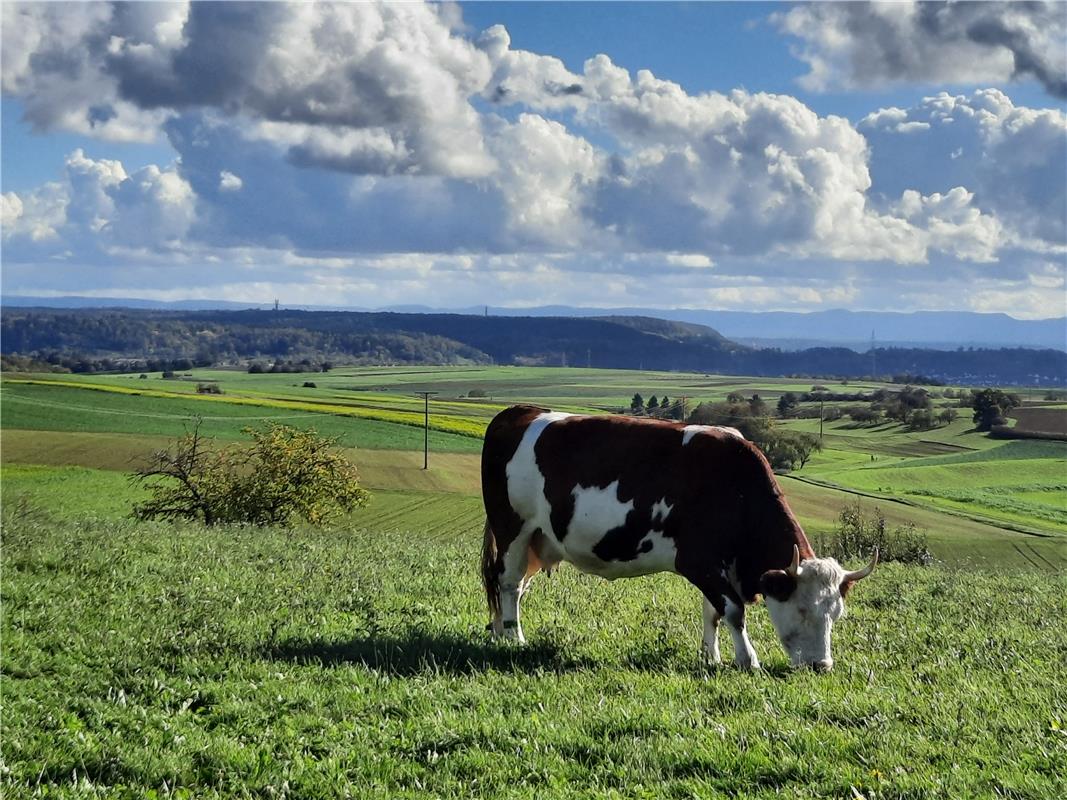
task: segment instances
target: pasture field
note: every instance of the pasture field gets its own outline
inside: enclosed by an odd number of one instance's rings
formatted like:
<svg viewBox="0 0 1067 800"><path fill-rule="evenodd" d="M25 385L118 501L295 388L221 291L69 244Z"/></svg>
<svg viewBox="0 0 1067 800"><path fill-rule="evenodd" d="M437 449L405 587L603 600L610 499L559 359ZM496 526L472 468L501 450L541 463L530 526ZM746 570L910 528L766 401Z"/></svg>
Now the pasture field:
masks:
<svg viewBox="0 0 1067 800"><path fill-rule="evenodd" d="M787 379L741 378L695 374L552 368L478 367L360 368L337 368L328 373L257 374L228 370L194 370L181 380L142 379L137 375L5 375L0 393L3 463L130 471L136 461L181 433L194 415L201 416L204 433L222 440L239 439L241 428L273 420L340 437L371 489L477 495L480 432L500 408L519 401L572 411L616 410L628 406L633 393L688 399L690 408L703 401L722 401L730 391L761 395L772 407L780 393L810 391L813 383ZM930 431L908 431L896 423L860 427L846 420L823 424L823 450L782 482L802 522L813 534L830 530L843 504L856 497L882 510L893 525L911 522L928 531L935 556L959 564L1029 563L1046 568L1067 568L1067 443L996 440L973 431L965 409L959 420ZM439 391L431 406L431 470L422 470L422 402L413 391ZM11 484L32 495L60 491L54 475L34 490L35 472ZM795 430L819 433L818 420L802 419L781 423ZM830 384L831 391L871 391L874 383ZM217 382L223 395L197 395L197 382ZM114 480L104 492L114 494Z"/></svg>
<svg viewBox="0 0 1067 800"><path fill-rule="evenodd" d="M1063 797L1067 789L1067 583L1064 573L986 572L884 565L850 595L848 614L834 628L834 673L792 672L761 607L751 608L748 627L766 669L758 675L705 665L698 657L700 605L694 589L674 575L607 583L565 567L550 579L539 578L524 605L525 649L491 643L484 631L484 598L476 577L480 516L474 499L455 495L412 505L411 495L381 493L366 527L342 530L216 528L100 520L58 521L31 509L5 508L0 687L4 700L2 795L8 797L564 798L815 797Z"/></svg>
<svg viewBox="0 0 1067 800"><path fill-rule="evenodd" d="M327 374L265 375L197 369L183 382L133 376L5 375L0 390L0 481L3 493L3 580L0 586L0 692L4 703L0 792L4 797L552 798L557 797L1062 797L1067 789L1067 444L994 440L972 431L964 419L930 432L826 422L823 450L780 483L812 539L831 530L844 503L858 497L894 525L913 523L928 532L937 567L883 566L849 596L849 613L835 628L836 671L828 675L791 671L762 607L749 613L750 634L766 669L755 676L704 664L698 656L700 605L695 590L673 575L607 583L564 567L551 578L539 577L524 607L525 649L490 642L477 566L483 516L479 491L479 433L499 407L521 401L581 412L627 407L632 393L720 401L731 391L760 394L771 406L781 392L810 390L796 381L602 370L496 368L336 369ZM143 494L127 477L137 460L175 438L196 414L208 435L233 443L244 426L275 420L340 437L373 495L371 503L327 529L259 529L134 522L128 511ZM430 470L422 470L421 402L415 390L440 391L431 408ZM224 395L196 395L196 381L218 380ZM799 419L785 425L812 433L819 422Z"/></svg>

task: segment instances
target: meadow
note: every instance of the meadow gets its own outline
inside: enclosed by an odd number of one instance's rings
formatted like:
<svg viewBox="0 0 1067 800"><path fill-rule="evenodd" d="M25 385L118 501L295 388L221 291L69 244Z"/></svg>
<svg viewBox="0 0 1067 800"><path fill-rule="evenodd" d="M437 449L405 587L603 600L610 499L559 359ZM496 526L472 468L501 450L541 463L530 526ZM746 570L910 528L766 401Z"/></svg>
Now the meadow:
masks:
<svg viewBox="0 0 1067 800"><path fill-rule="evenodd" d="M748 626L766 669L757 675L706 665L698 658L699 602L694 589L673 575L609 583L566 569L537 582L525 606L526 648L489 642L475 563L478 505L423 503L404 509L402 497L377 497L366 526L335 530L215 529L100 519L60 522L30 508L6 515L3 620L4 763L0 783L5 797L288 797L292 798L549 797L1061 797L1067 787L1067 581L1062 571L994 573L886 565L849 596L849 612L835 628L836 669L827 675L790 671L763 608L752 609Z"/></svg>
<svg viewBox="0 0 1067 800"><path fill-rule="evenodd" d="M1067 795L1067 444L996 440L975 432L965 419L931 431L825 422L824 447L803 469L781 477L783 489L811 537L831 532L843 504L856 498L895 525L911 523L926 531L937 563L927 567L887 564L849 596L847 616L835 627L835 671L827 675L791 671L763 608L752 609L749 630L766 670L754 676L699 659L699 599L680 577L662 576L610 583L565 568L537 582L524 608L525 649L491 643L476 569L483 514L479 495L478 434L499 407L522 401L575 411L619 410L638 392L698 402L758 392L772 407L780 393L809 391L811 382L669 373L495 368L337 369L325 375L260 375L204 369L178 381L133 376L5 375L0 393L3 560L0 689L4 705L0 789L4 797L784 797L1057 797ZM259 529L134 522L128 510L143 494L127 477L137 460L179 435L196 415L205 433L231 444L245 427L273 419L339 437L373 495L371 504L328 528ZM414 391L439 391L431 406L430 470L422 470L422 403ZM196 383L217 380L223 395L197 395ZM817 419L783 424L817 432Z"/></svg>

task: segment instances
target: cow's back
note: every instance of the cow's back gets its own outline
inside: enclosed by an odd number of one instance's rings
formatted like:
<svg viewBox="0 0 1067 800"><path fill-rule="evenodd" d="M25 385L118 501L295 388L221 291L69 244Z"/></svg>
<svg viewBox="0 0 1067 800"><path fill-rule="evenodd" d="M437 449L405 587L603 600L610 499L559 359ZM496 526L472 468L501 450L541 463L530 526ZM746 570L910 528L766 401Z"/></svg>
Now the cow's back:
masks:
<svg viewBox="0 0 1067 800"><path fill-rule="evenodd" d="M715 541L728 548L744 526L747 510L759 496L772 501L777 488L760 453L734 433L664 421L615 416L560 415L527 405L504 410L488 428L482 460L483 490L490 526L506 541L535 530L543 534L554 556L571 561L583 569L610 577L672 569L678 543L700 541L700 550L715 549Z"/></svg>

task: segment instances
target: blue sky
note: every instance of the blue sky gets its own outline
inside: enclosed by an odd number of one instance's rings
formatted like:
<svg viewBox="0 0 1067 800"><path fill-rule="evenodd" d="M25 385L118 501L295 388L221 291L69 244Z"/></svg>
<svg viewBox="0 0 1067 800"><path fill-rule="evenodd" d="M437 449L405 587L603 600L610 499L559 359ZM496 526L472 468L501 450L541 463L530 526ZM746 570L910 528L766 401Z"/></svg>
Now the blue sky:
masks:
<svg viewBox="0 0 1067 800"><path fill-rule="evenodd" d="M995 310L1031 319L1065 314L1065 44L1067 5L668 3L476 3L452 5L111 4L3 4L3 293L267 301L276 296L307 304L571 305L817 310L826 308Z"/></svg>

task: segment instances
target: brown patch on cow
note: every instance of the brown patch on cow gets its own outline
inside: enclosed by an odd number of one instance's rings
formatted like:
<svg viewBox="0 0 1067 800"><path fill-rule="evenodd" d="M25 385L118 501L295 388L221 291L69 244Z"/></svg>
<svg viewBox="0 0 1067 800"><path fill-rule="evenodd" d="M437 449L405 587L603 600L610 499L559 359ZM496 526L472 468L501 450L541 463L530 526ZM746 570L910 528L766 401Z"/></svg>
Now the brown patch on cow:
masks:
<svg viewBox="0 0 1067 800"><path fill-rule="evenodd" d="M840 584L839 589L842 598L845 598L853 586L857 581L844 581Z"/></svg>
<svg viewBox="0 0 1067 800"><path fill-rule="evenodd" d="M760 592L764 597L771 597L782 602L786 602L796 589L797 585L797 578L784 570L768 570L761 576L759 584Z"/></svg>

